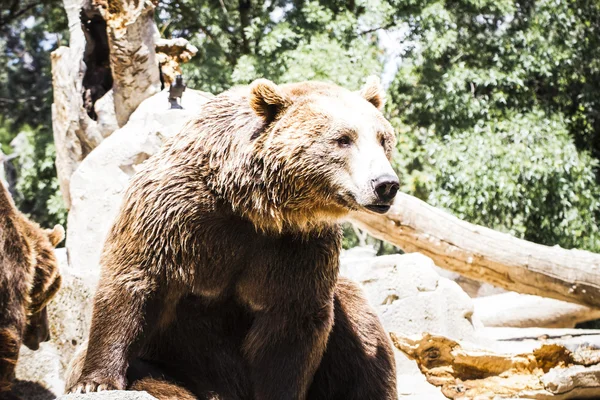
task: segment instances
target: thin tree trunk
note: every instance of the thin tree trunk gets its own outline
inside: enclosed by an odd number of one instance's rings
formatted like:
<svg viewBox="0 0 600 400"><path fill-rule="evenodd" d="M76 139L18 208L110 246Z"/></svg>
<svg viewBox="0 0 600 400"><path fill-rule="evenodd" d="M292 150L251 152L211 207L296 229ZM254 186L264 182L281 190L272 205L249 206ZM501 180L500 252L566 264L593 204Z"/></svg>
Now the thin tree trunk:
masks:
<svg viewBox="0 0 600 400"><path fill-rule="evenodd" d="M67 209L71 205L70 178L83 159L107 137L127 122L131 114L143 101L159 91L161 87L159 63L163 66L163 77L166 84L172 82L181 71L179 64L188 61L198 50L182 38L170 40L159 40L153 17L155 3L145 0L62 0L67 13L70 30L70 47L61 47L52 53L52 68L54 101L52 109L53 119L53 130L57 154L56 163L61 190Z"/></svg>
<svg viewBox="0 0 600 400"><path fill-rule="evenodd" d="M94 0L107 26L108 41L110 53L110 64L113 80L114 102L118 126L123 126L141 102L159 91L161 86L160 81L158 61L156 55L155 44L159 37L159 33L153 20L155 3L148 0Z"/></svg>

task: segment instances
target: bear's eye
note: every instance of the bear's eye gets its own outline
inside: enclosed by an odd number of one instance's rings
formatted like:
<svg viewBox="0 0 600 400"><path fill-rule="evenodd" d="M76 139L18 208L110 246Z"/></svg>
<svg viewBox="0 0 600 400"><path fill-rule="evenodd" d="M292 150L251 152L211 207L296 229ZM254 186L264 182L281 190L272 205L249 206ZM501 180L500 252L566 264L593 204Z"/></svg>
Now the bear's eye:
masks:
<svg viewBox="0 0 600 400"><path fill-rule="evenodd" d="M380 140L380 143L383 148L385 148L385 144L386 144L385 138L382 137Z"/></svg>
<svg viewBox="0 0 600 400"><path fill-rule="evenodd" d="M337 139L337 143L339 147L345 148L349 147L352 143L352 141L350 137L346 135L344 135Z"/></svg>

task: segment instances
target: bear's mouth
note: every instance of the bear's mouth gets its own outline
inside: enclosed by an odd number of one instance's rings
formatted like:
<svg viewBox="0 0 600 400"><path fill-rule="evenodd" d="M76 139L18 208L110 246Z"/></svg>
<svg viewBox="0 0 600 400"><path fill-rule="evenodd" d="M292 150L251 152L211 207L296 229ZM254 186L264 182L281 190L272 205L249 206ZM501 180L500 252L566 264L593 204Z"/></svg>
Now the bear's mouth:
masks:
<svg viewBox="0 0 600 400"><path fill-rule="evenodd" d="M380 214L383 214L390 210L390 205L380 204L371 204L364 207L370 211Z"/></svg>

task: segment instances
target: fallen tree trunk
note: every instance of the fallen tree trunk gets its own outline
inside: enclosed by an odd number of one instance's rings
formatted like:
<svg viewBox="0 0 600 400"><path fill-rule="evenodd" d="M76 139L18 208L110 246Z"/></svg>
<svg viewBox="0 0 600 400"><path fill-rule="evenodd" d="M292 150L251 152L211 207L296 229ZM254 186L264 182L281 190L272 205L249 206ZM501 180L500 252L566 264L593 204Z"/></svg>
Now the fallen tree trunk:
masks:
<svg viewBox="0 0 600 400"><path fill-rule="evenodd" d="M353 213L351 221L377 238L390 242L407 252L419 252L433 259L436 265L476 280L490 283L508 290L571 302L593 307L600 308L600 255L580 250L566 250L556 246L552 247L536 244L502 233L463 221L410 195L399 193L392 209L385 215L366 213Z"/></svg>
<svg viewBox="0 0 600 400"><path fill-rule="evenodd" d="M584 346L600 349L600 330L596 329L537 328L489 327L484 327L477 330L479 336L491 341L494 345L494 349L504 352L517 352L531 351L537 347L539 347L540 341L552 342L562 345L571 350Z"/></svg>
<svg viewBox="0 0 600 400"><path fill-rule="evenodd" d="M574 328L576 324L600 318L600 309L592 308L577 304L536 296L508 292L500 294L477 298L473 299L476 317L487 327L515 327L522 328L531 327L554 328Z"/></svg>

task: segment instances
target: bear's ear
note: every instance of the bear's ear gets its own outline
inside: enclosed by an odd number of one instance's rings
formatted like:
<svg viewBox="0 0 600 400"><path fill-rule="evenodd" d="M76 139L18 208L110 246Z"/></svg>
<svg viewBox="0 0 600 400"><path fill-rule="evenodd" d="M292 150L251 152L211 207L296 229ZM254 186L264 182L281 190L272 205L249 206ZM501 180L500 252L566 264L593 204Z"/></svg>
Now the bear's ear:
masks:
<svg viewBox="0 0 600 400"><path fill-rule="evenodd" d="M65 236L65 232L63 226L56 224L53 229L46 229L45 232L48 237L49 240L54 247L55 247L63 240Z"/></svg>
<svg viewBox="0 0 600 400"><path fill-rule="evenodd" d="M254 112L268 123L274 120L281 111L290 104L290 102L280 88L274 83L266 79L257 79L250 84L250 92L249 103Z"/></svg>
<svg viewBox="0 0 600 400"><path fill-rule="evenodd" d="M359 92L361 96L374 105L377 109L381 110L385 103L385 93L383 88L380 82L380 79L376 76L373 75L368 77L366 83Z"/></svg>

